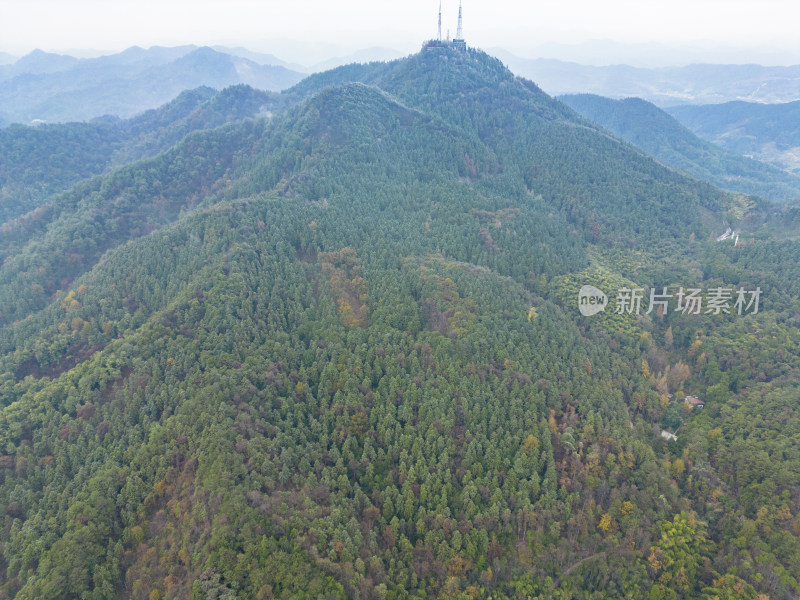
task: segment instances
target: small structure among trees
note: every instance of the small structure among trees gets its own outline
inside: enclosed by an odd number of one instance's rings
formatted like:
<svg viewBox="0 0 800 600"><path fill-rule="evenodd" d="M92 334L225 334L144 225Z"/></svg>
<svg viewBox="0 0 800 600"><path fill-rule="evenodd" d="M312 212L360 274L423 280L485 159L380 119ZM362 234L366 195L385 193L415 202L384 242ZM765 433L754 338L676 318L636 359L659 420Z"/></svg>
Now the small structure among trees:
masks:
<svg viewBox="0 0 800 600"><path fill-rule="evenodd" d="M692 395L688 395L684 398L684 402L689 405L693 409L695 408L700 409L704 409L705 402L697 397Z"/></svg>

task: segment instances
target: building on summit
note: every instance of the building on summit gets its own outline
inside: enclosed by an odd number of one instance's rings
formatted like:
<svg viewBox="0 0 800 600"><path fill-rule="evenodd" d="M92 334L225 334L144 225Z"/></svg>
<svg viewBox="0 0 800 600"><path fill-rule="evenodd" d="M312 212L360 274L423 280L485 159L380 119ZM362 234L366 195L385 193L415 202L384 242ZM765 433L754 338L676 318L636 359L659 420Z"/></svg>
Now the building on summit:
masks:
<svg viewBox="0 0 800 600"><path fill-rule="evenodd" d="M427 50L441 48L454 48L460 50L465 51L467 47L463 36L462 21L462 5L459 1L458 21L456 37L450 41L449 32L446 40L442 38L442 8L440 3L438 17L438 33L437 38L424 43L423 48Z"/></svg>

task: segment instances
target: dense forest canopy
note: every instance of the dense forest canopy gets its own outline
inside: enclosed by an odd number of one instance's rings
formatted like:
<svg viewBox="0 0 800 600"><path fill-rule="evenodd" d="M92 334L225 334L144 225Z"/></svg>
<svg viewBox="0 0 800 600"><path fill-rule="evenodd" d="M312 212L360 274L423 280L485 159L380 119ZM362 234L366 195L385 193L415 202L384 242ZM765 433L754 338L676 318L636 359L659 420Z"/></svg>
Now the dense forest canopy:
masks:
<svg viewBox="0 0 800 600"><path fill-rule="evenodd" d="M262 97L243 87L184 99L207 125L189 126L185 110L143 137L109 133L104 139L115 152L143 152L115 168L105 152L86 173L65 162L64 192L29 196L20 174L3 178L0 277L0 598L266 599L270 598L792 599L800 593L799 242L775 224L797 223L797 209L729 193L667 168L587 121L481 52L438 49L393 62L351 66L310 77L283 94ZM576 296L589 283L613 297L620 288L759 288L759 311L688 314L675 310L581 317ZM82 134L78 128L43 131L55 146ZM8 139L20 152L15 173L28 173L23 142ZM714 240L730 224L740 233L739 242ZM30 198L29 212L14 214L17 198ZM702 411L683 401L686 394L703 398ZM29 173L39 185L49 174Z"/></svg>
<svg viewBox="0 0 800 600"><path fill-rule="evenodd" d="M800 113L800 102L793 96L790 102L786 100L772 104L740 100L704 105L687 105L671 107L667 111L688 128L701 137L729 150L770 162L784 169L797 173L800 169L796 150L800 145L800 129L797 124Z"/></svg>
<svg viewBox="0 0 800 600"><path fill-rule="evenodd" d="M627 98L623 100L614 100L590 94L559 96L560 101L564 102L585 117L606 128L619 137L639 147L652 156L677 169L726 189L748 195L756 195L775 201L791 200L800 198L800 178L795 174L741 155L727 151L697 137L668 114L652 104L638 98Z"/></svg>

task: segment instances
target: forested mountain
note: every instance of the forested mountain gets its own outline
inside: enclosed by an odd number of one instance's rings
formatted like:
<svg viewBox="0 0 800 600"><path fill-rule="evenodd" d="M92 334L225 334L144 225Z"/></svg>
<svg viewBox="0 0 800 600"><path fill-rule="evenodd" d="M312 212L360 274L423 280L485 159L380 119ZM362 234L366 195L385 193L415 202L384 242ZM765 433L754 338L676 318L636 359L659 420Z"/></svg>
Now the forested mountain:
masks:
<svg viewBox="0 0 800 600"><path fill-rule="evenodd" d="M64 191L80 180L167 150L192 131L217 127L229 122L251 118L265 112L277 101L277 96L242 85L228 88L219 93L210 88L199 88L181 93L176 99L163 106L127 120L103 119L87 123L73 123L46 125L35 127L13 125L0 131L0 153L4 157L0 169L0 224L32 210L56 194Z"/></svg>
<svg viewBox="0 0 800 600"><path fill-rule="evenodd" d="M800 173L800 125L800 101L771 104L738 101L701 106L690 105L671 108L668 112L684 125L700 137L732 151L764 161L773 163L784 169Z"/></svg>
<svg viewBox="0 0 800 600"><path fill-rule="evenodd" d="M700 139L665 112L650 103L638 98L616 100L588 94L562 96L558 98L583 116L609 130L617 136L635 145L666 164L725 189L778 201L800 198L800 178L770 165L724 150L709 142Z"/></svg>
<svg viewBox="0 0 800 600"><path fill-rule="evenodd" d="M18 60L15 64L0 67L0 120L11 123L86 121L105 115L128 118L172 100L184 90L205 86L217 89L243 83L259 89L276 91L290 87L303 78L302 74L282 66L260 64L246 58L217 51L207 47L150 48L146 50L135 47L118 54L90 59L78 59L36 51Z"/></svg>
<svg viewBox="0 0 800 600"><path fill-rule="evenodd" d="M800 245L776 238L770 223L798 221L797 209L750 202L662 166L593 125L481 52L438 49L398 61L337 69L308 79L279 98L273 115L191 133L163 153L82 182L24 216L0 225L0 559L0 590L9 598L665 598L788 599L800 593L800 460L797 401ZM586 283L609 286L761 286L761 312L687 315L674 311L580 317L577 290ZM712 241L724 222L738 226L745 238L739 246ZM680 399L683 391L704 396L706 409L692 412ZM664 441L661 429L678 430L678 441Z"/></svg>
<svg viewBox="0 0 800 600"><path fill-rule="evenodd" d="M324 60L313 65L310 69L311 72L317 72L329 70L344 65L355 63L362 63L378 61L389 61L403 56L404 53L391 48L381 47L372 47L362 49L344 56L338 56Z"/></svg>

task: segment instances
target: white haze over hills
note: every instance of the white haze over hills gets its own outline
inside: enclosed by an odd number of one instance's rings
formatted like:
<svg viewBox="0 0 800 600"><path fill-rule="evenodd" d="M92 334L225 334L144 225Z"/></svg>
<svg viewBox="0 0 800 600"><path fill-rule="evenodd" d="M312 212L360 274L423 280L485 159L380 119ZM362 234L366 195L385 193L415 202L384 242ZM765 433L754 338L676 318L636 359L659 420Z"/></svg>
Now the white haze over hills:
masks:
<svg viewBox="0 0 800 600"><path fill-rule="evenodd" d="M606 39L598 39L574 43L550 42L527 46L504 45L486 49L490 54L500 52L528 59L552 59L592 66L626 65L643 68L675 67L696 64L757 64L771 66L787 66L800 64L800 48L778 48L762 45L745 47L721 44L709 41L699 41L682 44L673 44L653 42L627 43Z"/></svg>
<svg viewBox="0 0 800 600"><path fill-rule="evenodd" d="M75 52L79 56L35 50L18 59L12 57L0 64L0 127L14 123L34 124L75 121L88 121L101 116L127 118L170 101L184 90L205 86L219 90L232 85L245 84L257 89L276 92L292 86L312 72L327 70L346 63L396 59L404 55L398 50L380 47L372 47L349 54L321 54L323 61L308 65L284 60L272 53L260 52L241 47L183 45L172 47L154 46L146 49L136 45L118 53L87 57L91 52Z"/></svg>
<svg viewBox="0 0 800 600"><path fill-rule="evenodd" d="M310 73L327 70L348 63L392 60L419 51L421 44L378 45L362 48L320 41L312 43L274 38L249 45L131 47L121 52L100 54L91 50L75 50L65 54L35 50L19 58L0 52L0 124L86 120L107 114L125 118L167 102L185 89L207 86L217 89L242 82L259 89L277 91L290 87ZM495 47L486 50L501 59L516 74L531 80L551 95L590 93L612 98L639 97L663 107L691 104L716 104L735 100L760 103L783 103L800 99L800 66L783 65L791 58L797 58L791 52L766 48L750 48L697 43L678 46L656 43L629 44L612 41L598 41L569 44L556 42L513 46ZM466 40L480 47L479 40Z"/></svg>
<svg viewBox="0 0 800 600"><path fill-rule="evenodd" d="M95 0L29 0L25 2L4 2L0 22L0 51L22 56L35 48L76 55L70 48L97 48L105 54L118 52L131 45L179 46L189 44L233 47L242 46L259 53L270 53L287 62L310 67L333 57L348 56L361 49L373 47L393 48L405 55L417 50L422 40L435 36L439 0L406 0L402 3L361 0L282 2L275 0L230 0L224 4L207 0L117 0L108 3ZM464 32L467 43L487 50L499 47L525 58L549 58L595 65L624 64L643 67L678 66L693 63L718 63L784 65L800 63L800 41L796 29L797 5L793 0L650 0L646 2L627 0L567 0L547 3L512 0L463 0ZM442 0L442 33L455 33L459 0Z"/></svg>
<svg viewBox="0 0 800 600"><path fill-rule="evenodd" d="M10 65L0 66L0 124L83 121L106 115L123 118L132 116L170 101L184 90L207 86L218 90L235 84L246 84L260 90L277 91L290 87L304 78L305 74L278 65L260 64L244 57L204 47L184 46L174 48L154 47L147 49L133 47L117 54L88 59L83 59L36 50Z"/></svg>
<svg viewBox="0 0 800 600"><path fill-rule="evenodd" d="M662 107L667 107L685 104L716 104L734 101L757 103L784 103L800 99L800 66L763 66L755 64L694 64L673 67L645 68L621 64L606 66L593 66L546 58L526 59L501 50L495 50L494 54L499 58L516 74L536 82L544 91L551 95L590 93L611 98L639 97Z"/></svg>

